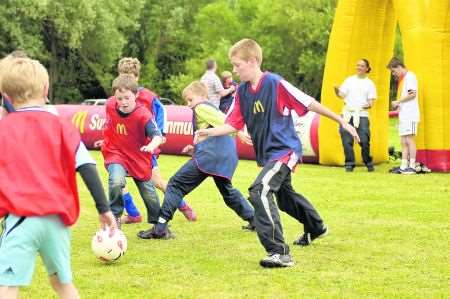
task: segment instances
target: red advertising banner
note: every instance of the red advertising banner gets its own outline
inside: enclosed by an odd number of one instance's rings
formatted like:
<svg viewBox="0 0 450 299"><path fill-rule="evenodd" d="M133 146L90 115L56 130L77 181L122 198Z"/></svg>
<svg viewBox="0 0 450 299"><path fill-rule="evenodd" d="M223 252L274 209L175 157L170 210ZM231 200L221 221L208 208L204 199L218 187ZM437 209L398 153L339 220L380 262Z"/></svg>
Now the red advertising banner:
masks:
<svg viewBox="0 0 450 299"><path fill-rule="evenodd" d="M71 121L80 132L83 141L88 149L98 149L99 143L102 139L102 128L106 121L105 114L105 106L79 105L57 105L53 106L48 106L48 109ZM168 154L181 155L181 150L187 145L192 143L193 136L192 117L192 110L184 106L171 105L165 106L167 111L167 142L161 146L161 153ZM294 114L293 118L296 129L302 142L304 155L302 161L310 163L318 163L318 137L317 139L319 120L319 116L313 112L309 112L305 116L299 117ZM237 140L237 148L240 159L254 159L255 155L252 147Z"/></svg>

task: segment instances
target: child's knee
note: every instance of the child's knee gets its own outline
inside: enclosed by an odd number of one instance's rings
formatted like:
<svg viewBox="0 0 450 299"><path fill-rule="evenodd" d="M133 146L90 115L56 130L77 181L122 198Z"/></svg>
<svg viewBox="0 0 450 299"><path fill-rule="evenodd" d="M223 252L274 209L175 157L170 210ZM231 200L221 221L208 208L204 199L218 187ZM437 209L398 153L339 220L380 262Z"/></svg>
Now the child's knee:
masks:
<svg viewBox="0 0 450 299"><path fill-rule="evenodd" d="M0 298L11 299L9 298L14 299L18 298L19 292L19 288L17 287L4 286L0 286Z"/></svg>

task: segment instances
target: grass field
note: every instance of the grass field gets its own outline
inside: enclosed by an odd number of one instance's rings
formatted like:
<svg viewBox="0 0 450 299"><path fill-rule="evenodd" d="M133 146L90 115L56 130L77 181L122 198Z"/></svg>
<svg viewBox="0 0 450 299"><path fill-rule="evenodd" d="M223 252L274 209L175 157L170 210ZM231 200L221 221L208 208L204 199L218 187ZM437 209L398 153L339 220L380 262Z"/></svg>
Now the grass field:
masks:
<svg viewBox="0 0 450 299"><path fill-rule="evenodd" d="M124 258L114 265L104 265L94 257L90 249L91 238L98 226L95 208L84 185L80 184L82 216L72 230L72 259L75 282L83 298L381 298L450 298L450 174L434 174L410 176L392 175L386 172L395 164L387 163L376 167L376 172L368 174L362 166L353 173L345 173L342 168L313 165L302 165L293 176L294 187L312 201L330 228L330 235L307 248L290 247L297 265L291 268L267 270L260 267L258 262L265 254L254 233L245 232L239 227L244 224L224 203L210 178L187 198L200 217L197 223L189 223L178 212L171 226L178 238L169 241L139 240L135 232L147 228L146 224L122 226L128 238L128 250ZM32 285L21 290L21 298L53 298L40 258ZM258 171L254 161L241 161L234 179L234 185L245 193ZM163 155L159 160L164 177L169 178L188 158ZM287 215L282 214L286 240L290 243L299 235L302 227ZM106 188L107 176L99 152L93 152ZM129 186L141 211L145 210L134 185L130 182Z"/></svg>

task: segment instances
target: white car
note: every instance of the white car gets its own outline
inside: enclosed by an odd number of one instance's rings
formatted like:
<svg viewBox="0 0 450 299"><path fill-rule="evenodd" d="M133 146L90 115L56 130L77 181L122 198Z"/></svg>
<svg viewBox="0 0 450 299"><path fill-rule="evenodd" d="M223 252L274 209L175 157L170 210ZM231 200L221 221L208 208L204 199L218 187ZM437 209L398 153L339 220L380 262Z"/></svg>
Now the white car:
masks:
<svg viewBox="0 0 450 299"><path fill-rule="evenodd" d="M87 99L85 100L80 104L85 105L95 105L93 106L100 105L105 105L107 100L108 99Z"/></svg>

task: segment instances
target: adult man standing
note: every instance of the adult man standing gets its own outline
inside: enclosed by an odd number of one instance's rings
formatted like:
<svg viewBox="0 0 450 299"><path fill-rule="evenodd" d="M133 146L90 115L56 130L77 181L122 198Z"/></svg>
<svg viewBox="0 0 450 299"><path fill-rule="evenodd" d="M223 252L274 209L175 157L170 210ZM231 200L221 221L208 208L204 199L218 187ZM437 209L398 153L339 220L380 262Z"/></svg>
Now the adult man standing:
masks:
<svg viewBox="0 0 450 299"><path fill-rule="evenodd" d="M220 101L221 97L227 96L235 91L235 87L231 85L228 89L224 89L220 79L216 73L217 68L217 64L215 60L209 59L206 64L206 71L201 78L201 82L205 84L208 88L208 100L215 106L219 109Z"/></svg>

